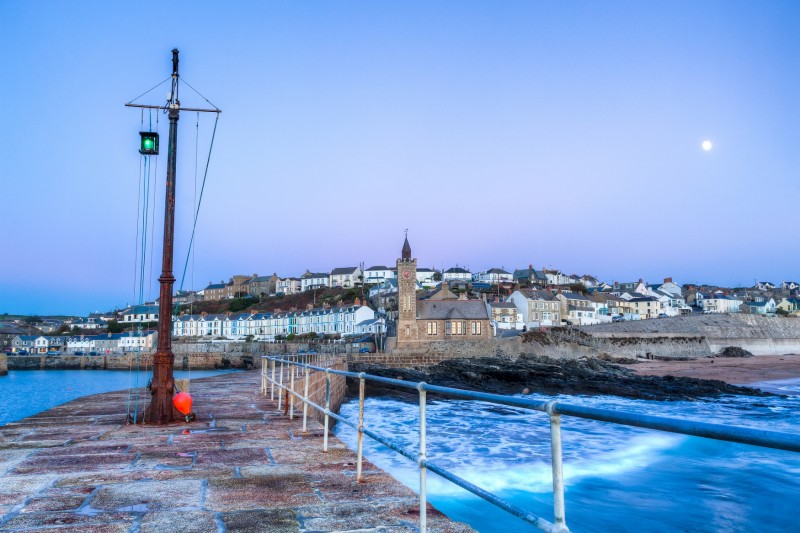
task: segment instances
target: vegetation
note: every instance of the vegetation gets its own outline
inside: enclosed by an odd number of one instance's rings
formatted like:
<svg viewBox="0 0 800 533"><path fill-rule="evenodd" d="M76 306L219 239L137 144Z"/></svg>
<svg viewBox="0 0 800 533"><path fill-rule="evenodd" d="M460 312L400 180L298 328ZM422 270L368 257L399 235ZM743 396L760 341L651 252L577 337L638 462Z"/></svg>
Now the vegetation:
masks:
<svg viewBox="0 0 800 533"><path fill-rule="evenodd" d="M108 329L108 333L122 333L124 330L124 326L121 324L115 319L109 321L107 325Z"/></svg>
<svg viewBox="0 0 800 533"><path fill-rule="evenodd" d="M251 307L259 302L259 298L245 297L243 298L237 298L231 301L228 306L228 310L232 312L238 312L243 311Z"/></svg>

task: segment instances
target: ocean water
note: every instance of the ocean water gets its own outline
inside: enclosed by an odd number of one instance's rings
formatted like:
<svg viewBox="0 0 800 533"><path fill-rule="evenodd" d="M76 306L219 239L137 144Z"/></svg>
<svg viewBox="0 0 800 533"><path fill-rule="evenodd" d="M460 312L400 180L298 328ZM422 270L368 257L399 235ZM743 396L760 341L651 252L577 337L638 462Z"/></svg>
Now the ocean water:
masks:
<svg viewBox="0 0 800 533"><path fill-rule="evenodd" d="M67 402L84 396L145 386L150 376L149 372L131 372L119 370L10 370L7 376L0 377L0 426L38 413ZM174 371L174 377L181 379L194 379L232 372L238 370L193 370L191 371ZM126 411L126 406L122 406L121 413Z"/></svg>
<svg viewBox="0 0 800 533"><path fill-rule="evenodd" d="M573 532L703 532L800 531L796 510L800 509L800 454L561 416L567 524ZM549 520L553 520L548 416L542 413L464 400L439 400L428 403L428 459L473 483ZM693 402L655 402L611 397L560 396L560 401L602 408L792 433L800 433L800 379L761 383L758 387L788 396L784 398L757 398L733 396ZM538 530L430 472L428 474L428 501L453 519L463 521L482 532L525 532ZM391 399L367 398L365 406L366 426L415 452L418 448L418 406ZM364 438L364 456L417 492L419 486L417 465L368 438ZM356 431L344 424L337 424L334 433L352 448L356 447ZM358 400L343 405L339 414L357 421ZM536 399L554 399L538 395L528 395Z"/></svg>

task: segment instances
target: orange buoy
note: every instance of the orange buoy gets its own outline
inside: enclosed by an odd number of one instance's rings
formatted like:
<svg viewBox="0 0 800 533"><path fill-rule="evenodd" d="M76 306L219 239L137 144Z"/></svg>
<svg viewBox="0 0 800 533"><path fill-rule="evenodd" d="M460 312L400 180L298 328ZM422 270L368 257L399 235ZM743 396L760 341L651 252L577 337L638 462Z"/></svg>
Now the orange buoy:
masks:
<svg viewBox="0 0 800 533"><path fill-rule="evenodd" d="M193 400L189 394L185 392L180 392L173 397L173 404L176 409L181 413L185 415L189 415L191 413Z"/></svg>

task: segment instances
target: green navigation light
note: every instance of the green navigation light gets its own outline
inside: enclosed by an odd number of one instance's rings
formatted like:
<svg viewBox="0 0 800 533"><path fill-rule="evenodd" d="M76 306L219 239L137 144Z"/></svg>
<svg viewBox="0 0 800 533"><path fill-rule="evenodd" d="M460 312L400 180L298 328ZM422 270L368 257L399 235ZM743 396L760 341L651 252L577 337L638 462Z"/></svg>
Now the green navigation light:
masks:
<svg viewBox="0 0 800 533"><path fill-rule="evenodd" d="M157 155L159 152L158 133L154 132L139 132L141 137L141 141L140 148L139 152L144 155Z"/></svg>

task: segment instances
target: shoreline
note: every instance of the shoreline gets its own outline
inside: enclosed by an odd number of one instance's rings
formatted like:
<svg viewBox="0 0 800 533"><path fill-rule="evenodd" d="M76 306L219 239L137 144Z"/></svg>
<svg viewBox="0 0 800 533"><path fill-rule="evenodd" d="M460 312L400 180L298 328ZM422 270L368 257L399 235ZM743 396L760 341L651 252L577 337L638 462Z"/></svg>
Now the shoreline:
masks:
<svg viewBox="0 0 800 533"><path fill-rule="evenodd" d="M796 378L800 378L800 354L787 354L785 355L759 355L743 358L708 357L689 360L676 361L662 360L651 360L623 365L639 375L644 376L666 376L687 377L714 380L719 380L732 385L744 385L761 382Z"/></svg>

